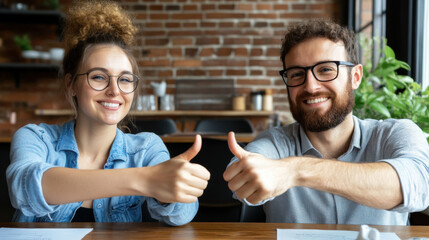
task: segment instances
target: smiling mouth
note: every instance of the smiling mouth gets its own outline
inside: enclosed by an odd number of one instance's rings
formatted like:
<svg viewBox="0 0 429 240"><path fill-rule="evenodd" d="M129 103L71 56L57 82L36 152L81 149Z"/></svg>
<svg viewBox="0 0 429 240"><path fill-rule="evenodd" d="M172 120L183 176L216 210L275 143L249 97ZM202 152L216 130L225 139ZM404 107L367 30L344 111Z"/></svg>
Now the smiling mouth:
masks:
<svg viewBox="0 0 429 240"><path fill-rule="evenodd" d="M317 98L306 100L305 99L305 103L310 104L316 104L322 102L324 102L328 100L328 98L324 97L322 98Z"/></svg>
<svg viewBox="0 0 429 240"><path fill-rule="evenodd" d="M108 108L118 108L120 104L118 103L112 103L104 102L100 102L101 105Z"/></svg>

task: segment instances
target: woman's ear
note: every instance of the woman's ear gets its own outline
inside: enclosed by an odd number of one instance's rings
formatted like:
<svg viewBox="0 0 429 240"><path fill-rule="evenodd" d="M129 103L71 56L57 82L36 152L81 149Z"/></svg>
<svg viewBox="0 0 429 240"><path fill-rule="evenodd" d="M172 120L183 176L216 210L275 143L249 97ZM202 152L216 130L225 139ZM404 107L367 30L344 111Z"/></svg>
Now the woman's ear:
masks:
<svg viewBox="0 0 429 240"><path fill-rule="evenodd" d="M363 74L363 69L362 64L358 64L354 66L351 72L352 82L352 89L355 90L360 86Z"/></svg>

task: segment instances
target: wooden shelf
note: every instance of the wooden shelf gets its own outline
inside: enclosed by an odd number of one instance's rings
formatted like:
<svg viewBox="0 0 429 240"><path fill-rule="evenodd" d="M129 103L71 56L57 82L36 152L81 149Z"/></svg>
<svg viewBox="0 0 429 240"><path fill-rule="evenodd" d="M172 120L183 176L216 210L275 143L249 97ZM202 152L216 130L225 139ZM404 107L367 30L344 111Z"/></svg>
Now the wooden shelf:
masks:
<svg viewBox="0 0 429 240"><path fill-rule="evenodd" d="M60 66L59 64L38 63L37 63L0 63L0 70L18 71L25 70L43 70L43 71L47 70L58 71Z"/></svg>
<svg viewBox="0 0 429 240"><path fill-rule="evenodd" d="M199 110L192 110L164 111L139 111L131 110L129 114L132 116L151 117L268 117L276 113L273 111L235 111L229 110L217 111L213 110L209 111ZM70 116L74 113L72 110L64 109L57 110L53 109L36 109L35 114L39 116Z"/></svg>
<svg viewBox="0 0 429 240"><path fill-rule="evenodd" d="M15 23L24 24L53 24L57 25L60 24L65 15L62 12L53 10L20 10L0 9L0 23L10 23L17 24Z"/></svg>

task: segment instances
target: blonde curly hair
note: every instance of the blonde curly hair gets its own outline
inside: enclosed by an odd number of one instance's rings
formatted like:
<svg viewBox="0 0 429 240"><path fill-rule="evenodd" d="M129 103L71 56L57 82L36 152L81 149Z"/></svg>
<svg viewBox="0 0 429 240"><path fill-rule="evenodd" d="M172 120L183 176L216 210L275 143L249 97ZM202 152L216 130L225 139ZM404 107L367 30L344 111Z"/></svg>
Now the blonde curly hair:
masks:
<svg viewBox="0 0 429 240"><path fill-rule="evenodd" d="M77 72L89 49L95 45L100 44L109 44L117 46L121 48L127 56L132 66L133 73L139 76L139 69L136 61L131 52L130 47L133 43L133 39L134 35L137 31L137 27L133 25L131 18L128 13L124 10L115 2L108 0L89 0L85 1L76 1L69 9L67 14L63 36L64 36L64 43L65 53L62 65L59 74L66 97L73 109L76 117L77 117L78 100L70 94L71 87L75 84ZM129 120L125 119L118 124L120 128ZM138 95L138 86L133 98L136 99Z"/></svg>

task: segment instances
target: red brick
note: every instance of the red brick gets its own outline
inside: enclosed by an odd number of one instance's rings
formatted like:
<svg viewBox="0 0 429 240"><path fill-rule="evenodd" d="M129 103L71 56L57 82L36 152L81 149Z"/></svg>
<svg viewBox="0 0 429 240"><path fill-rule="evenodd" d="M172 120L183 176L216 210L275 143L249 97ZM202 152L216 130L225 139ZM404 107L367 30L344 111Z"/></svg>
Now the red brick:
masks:
<svg viewBox="0 0 429 240"><path fill-rule="evenodd" d="M166 34L166 32L164 31L144 31L142 32L143 36L162 36Z"/></svg>
<svg viewBox="0 0 429 240"><path fill-rule="evenodd" d="M203 48L200 53L201 58L202 57L206 57L213 56L214 54L214 49L212 48Z"/></svg>
<svg viewBox="0 0 429 240"><path fill-rule="evenodd" d="M201 8L203 11L210 10L215 10L216 8L217 7L213 4L203 4L201 7Z"/></svg>
<svg viewBox="0 0 429 240"><path fill-rule="evenodd" d="M210 60L203 60L203 65L201 66L228 66L232 67L237 66L246 66L246 61L244 60L225 59L212 59Z"/></svg>
<svg viewBox="0 0 429 240"><path fill-rule="evenodd" d="M262 56L263 54L263 49L257 48L253 48L255 49L251 49L250 56Z"/></svg>
<svg viewBox="0 0 429 240"><path fill-rule="evenodd" d="M144 56L147 57L166 57L167 55L167 51L168 53L167 49L163 48L157 48L159 49L153 48L150 49L148 49L148 54Z"/></svg>
<svg viewBox="0 0 429 240"><path fill-rule="evenodd" d="M226 57L226 56L230 56L232 52L232 49L230 48L219 48L217 51L217 56Z"/></svg>
<svg viewBox="0 0 429 240"><path fill-rule="evenodd" d="M173 48L175 49L171 49L169 50L169 54L173 57L181 57L183 56L182 51L182 49L180 48Z"/></svg>
<svg viewBox="0 0 429 240"><path fill-rule="evenodd" d="M183 22L183 27L186 28L197 28L198 26L199 25L195 22L185 22L184 24Z"/></svg>
<svg viewBox="0 0 429 240"><path fill-rule="evenodd" d="M167 45L169 41L168 39L164 38L160 39L146 39L145 44L146 45Z"/></svg>
<svg viewBox="0 0 429 240"><path fill-rule="evenodd" d="M237 57L247 57L248 55L248 49L246 48L236 48L234 51L234 55Z"/></svg>
<svg viewBox="0 0 429 240"><path fill-rule="evenodd" d="M308 5L306 4L298 4L294 3L293 5L292 3L292 10L306 10Z"/></svg>
<svg viewBox="0 0 429 240"><path fill-rule="evenodd" d="M149 19L154 20L165 20L169 19L169 14L161 13L151 13L153 14L149 14Z"/></svg>
<svg viewBox="0 0 429 240"><path fill-rule="evenodd" d="M217 12L213 12L209 13L205 13L206 19L238 19L245 18L246 16L245 14L239 13L224 13Z"/></svg>
<svg viewBox="0 0 429 240"><path fill-rule="evenodd" d="M170 66L170 60L168 59L159 59L155 60L142 60L138 62L139 64L139 66L146 67L166 67Z"/></svg>
<svg viewBox="0 0 429 240"><path fill-rule="evenodd" d="M227 45L241 45L250 44L251 42L252 41L248 38L225 38L224 40L224 44Z"/></svg>
<svg viewBox="0 0 429 240"><path fill-rule="evenodd" d="M208 70L209 74L209 76L213 77L218 76L223 76L223 70L215 69L217 70Z"/></svg>
<svg viewBox="0 0 429 240"><path fill-rule="evenodd" d="M194 4L190 5L184 5L183 8L184 11L197 11L198 9L198 5Z"/></svg>
<svg viewBox="0 0 429 240"><path fill-rule="evenodd" d="M235 9L242 11L252 11L254 9L254 5L249 3L239 3L238 5L237 3L237 8Z"/></svg>
<svg viewBox="0 0 429 240"><path fill-rule="evenodd" d="M239 22L235 25L237 25L237 28L246 28L251 27L251 23L249 22Z"/></svg>
<svg viewBox="0 0 429 240"><path fill-rule="evenodd" d="M172 44L175 45L192 45L193 43L193 38L175 38L173 39L172 40Z"/></svg>
<svg viewBox="0 0 429 240"><path fill-rule="evenodd" d="M280 68L281 66L281 61L279 60L253 60L251 59L249 63L249 66L257 66L272 67L276 67Z"/></svg>
<svg viewBox="0 0 429 240"><path fill-rule="evenodd" d="M280 46L277 48L268 48L266 51L266 56L273 57L280 57Z"/></svg>
<svg viewBox="0 0 429 240"><path fill-rule="evenodd" d="M266 11L273 10L272 6L273 5L268 3L266 4L257 4L257 10L261 10L264 11L264 10Z"/></svg>
<svg viewBox="0 0 429 240"><path fill-rule="evenodd" d="M198 49L196 48L186 48L185 51L185 57L191 57L191 58L196 56L198 51Z"/></svg>
<svg viewBox="0 0 429 240"><path fill-rule="evenodd" d="M235 9L235 5L233 4L220 4L218 7L219 10L233 10Z"/></svg>
<svg viewBox="0 0 429 240"><path fill-rule="evenodd" d="M226 70L226 75L229 76L242 76L246 75L246 70L240 69L230 69Z"/></svg>
<svg viewBox="0 0 429 240"><path fill-rule="evenodd" d="M174 60L173 63L173 67L196 67L201 66L201 60Z"/></svg>
<svg viewBox="0 0 429 240"><path fill-rule="evenodd" d="M234 23L232 22L220 22L219 25L220 28L229 28L234 27Z"/></svg>
<svg viewBox="0 0 429 240"><path fill-rule="evenodd" d="M146 22L145 24L145 28L162 28L163 26L164 25L160 22Z"/></svg>
<svg viewBox="0 0 429 240"><path fill-rule="evenodd" d="M274 4L274 6L273 6L275 10L279 11L279 10L283 11L285 10L289 10L289 5L287 4Z"/></svg>
<svg viewBox="0 0 429 240"><path fill-rule="evenodd" d="M207 72L203 70L184 69L178 69L176 73L177 76L206 76L207 74Z"/></svg>
<svg viewBox="0 0 429 240"><path fill-rule="evenodd" d="M263 71L261 70L251 70L250 73L251 76L259 76L263 75Z"/></svg>
<svg viewBox="0 0 429 240"><path fill-rule="evenodd" d="M186 36L199 36L203 34L202 31L198 30L179 30L177 31L171 31L167 34L170 36L177 36L181 37Z"/></svg>
<svg viewBox="0 0 429 240"><path fill-rule="evenodd" d="M172 77L173 75L173 74L172 70L166 70L162 71L159 71L158 73L158 77Z"/></svg>
<svg viewBox="0 0 429 240"><path fill-rule="evenodd" d="M135 14L135 18L138 20L143 20L147 19L147 14L145 13L137 13L139 14Z"/></svg>
<svg viewBox="0 0 429 240"><path fill-rule="evenodd" d="M219 44L220 42L219 38L197 38L196 41L196 45L208 45Z"/></svg>
<svg viewBox="0 0 429 240"><path fill-rule="evenodd" d="M272 82L268 79L238 79L237 82L237 84L244 85L270 85L271 83Z"/></svg>
<svg viewBox="0 0 429 240"><path fill-rule="evenodd" d="M204 21L202 22L201 23L201 27L206 28L213 28L217 26L217 23L215 22L210 22Z"/></svg>
<svg viewBox="0 0 429 240"><path fill-rule="evenodd" d="M281 28L285 27L285 23L283 22L271 22L270 25L272 28Z"/></svg>
<svg viewBox="0 0 429 240"><path fill-rule="evenodd" d="M168 28L178 28L182 25L178 22L168 22L164 24L166 25L165 26Z"/></svg>
<svg viewBox="0 0 429 240"><path fill-rule="evenodd" d="M278 17L277 13L250 13L249 16L249 18L254 19L258 19L256 18L263 19L274 19L278 18Z"/></svg>
<svg viewBox="0 0 429 240"><path fill-rule="evenodd" d="M161 5L155 4L157 5L153 4L151 5L149 5L149 9L152 11L162 11L163 9L163 5Z"/></svg>
<svg viewBox="0 0 429 240"><path fill-rule="evenodd" d="M253 42L254 45L273 45L280 46L281 44L281 39L275 39L263 38L261 39L254 39Z"/></svg>
<svg viewBox="0 0 429 240"><path fill-rule="evenodd" d="M186 20L193 19L197 20L202 19L202 13L175 13L173 14L172 15L172 19L177 20Z"/></svg>

